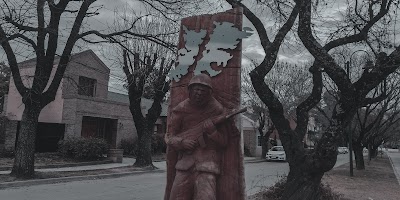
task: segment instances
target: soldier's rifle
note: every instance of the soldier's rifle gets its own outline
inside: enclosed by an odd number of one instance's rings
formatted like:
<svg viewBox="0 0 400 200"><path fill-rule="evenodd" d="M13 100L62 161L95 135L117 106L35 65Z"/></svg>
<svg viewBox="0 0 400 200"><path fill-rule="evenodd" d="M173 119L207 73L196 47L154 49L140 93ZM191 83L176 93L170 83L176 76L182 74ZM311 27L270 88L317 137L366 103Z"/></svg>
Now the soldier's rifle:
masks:
<svg viewBox="0 0 400 200"><path fill-rule="evenodd" d="M176 135L184 139L187 139L197 141L200 146L203 147L205 146L204 136L203 138L205 122L202 122L190 129L180 133ZM233 110L227 113L222 114L211 118L212 123L216 126L226 121L232 117L243 112L247 111L247 108L241 108L243 109Z"/></svg>

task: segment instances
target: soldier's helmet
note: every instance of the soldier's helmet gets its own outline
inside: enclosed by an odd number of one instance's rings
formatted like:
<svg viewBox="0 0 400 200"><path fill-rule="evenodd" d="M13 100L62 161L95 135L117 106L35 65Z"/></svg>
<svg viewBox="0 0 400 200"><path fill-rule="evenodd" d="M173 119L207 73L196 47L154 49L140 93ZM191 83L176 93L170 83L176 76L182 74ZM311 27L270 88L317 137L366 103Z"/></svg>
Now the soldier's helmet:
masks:
<svg viewBox="0 0 400 200"><path fill-rule="evenodd" d="M191 85L196 84L198 84L206 86L212 89L213 88L212 86L212 82L210 76L209 76L206 74L200 73L202 74L200 74L193 76L188 85L188 89Z"/></svg>

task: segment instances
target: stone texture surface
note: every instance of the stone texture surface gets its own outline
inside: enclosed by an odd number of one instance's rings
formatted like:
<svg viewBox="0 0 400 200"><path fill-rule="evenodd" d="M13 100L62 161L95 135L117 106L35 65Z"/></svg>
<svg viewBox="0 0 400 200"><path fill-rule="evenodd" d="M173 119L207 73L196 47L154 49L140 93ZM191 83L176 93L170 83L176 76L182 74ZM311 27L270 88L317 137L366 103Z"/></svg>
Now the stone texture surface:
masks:
<svg viewBox="0 0 400 200"><path fill-rule="evenodd" d="M225 108L234 109L240 107L240 78L241 56L241 43L239 43L238 48L230 52L233 57L219 75L212 78L214 90L214 96ZM225 155L223 161L226 165L222 166L222 174L219 178L218 193L231 194L222 199L241 200L245 198L243 169L243 156L239 139L229 145L226 150L231 153ZM241 30L242 22L242 11L239 7L222 13L218 13L214 15L205 15L189 17L182 20L182 25L186 26L190 30L194 30L199 31L200 29L207 30L207 34L202 45L201 44L199 53L205 49L205 44L209 39L209 35L212 31L214 27L213 22L215 21L220 22L225 21L233 23ZM171 98L169 108L169 116L173 108L188 97L187 85L193 75L195 64L189 67L189 73L181 78L180 82L173 82L171 88ZM166 194L170 189L168 183L172 183L175 172L176 157L172 156L167 156L167 163L168 167L167 176L167 183ZM183 34L181 29L178 48L184 47ZM212 69L219 70L219 67L212 65ZM170 119L168 119L167 133L170 126ZM201 58L201 54L194 59L198 60Z"/></svg>

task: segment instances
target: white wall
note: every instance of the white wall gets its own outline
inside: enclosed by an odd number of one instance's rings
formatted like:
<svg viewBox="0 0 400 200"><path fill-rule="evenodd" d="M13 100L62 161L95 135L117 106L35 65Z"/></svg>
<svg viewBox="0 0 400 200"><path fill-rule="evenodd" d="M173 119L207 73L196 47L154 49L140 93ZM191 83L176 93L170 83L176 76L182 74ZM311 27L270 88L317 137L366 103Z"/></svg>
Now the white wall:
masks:
<svg viewBox="0 0 400 200"><path fill-rule="evenodd" d="M39 116L39 122L56 123L62 123L62 111L63 106L62 91L60 88L62 88L62 80L60 86L57 92L55 100L43 108ZM7 101L7 106L6 113L7 117L11 120L16 120L20 121L22 117L23 109L24 111L25 106L22 102L22 97L19 93L16 87L12 77L10 79L9 91ZM35 67L27 67L20 69L20 71L23 83L27 88L31 88L33 81L33 76L35 72ZM46 91L50 84L54 76L56 66L54 66L51 75L49 82L44 91Z"/></svg>

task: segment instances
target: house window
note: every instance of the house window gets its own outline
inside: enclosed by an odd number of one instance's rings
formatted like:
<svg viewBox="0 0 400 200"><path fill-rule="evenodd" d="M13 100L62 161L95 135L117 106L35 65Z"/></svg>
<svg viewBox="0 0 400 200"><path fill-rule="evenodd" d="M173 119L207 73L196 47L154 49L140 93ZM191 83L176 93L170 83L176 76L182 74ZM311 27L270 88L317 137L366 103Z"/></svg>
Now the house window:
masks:
<svg viewBox="0 0 400 200"><path fill-rule="evenodd" d="M257 136L257 146L262 146L261 143L261 136L259 136L261 135Z"/></svg>
<svg viewBox="0 0 400 200"><path fill-rule="evenodd" d="M80 95L91 96L91 97L95 96L96 88L96 80L94 79L89 78L81 76L79 76L78 94Z"/></svg>

